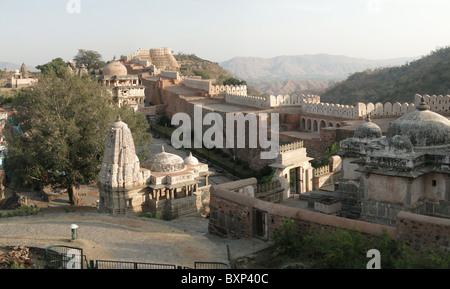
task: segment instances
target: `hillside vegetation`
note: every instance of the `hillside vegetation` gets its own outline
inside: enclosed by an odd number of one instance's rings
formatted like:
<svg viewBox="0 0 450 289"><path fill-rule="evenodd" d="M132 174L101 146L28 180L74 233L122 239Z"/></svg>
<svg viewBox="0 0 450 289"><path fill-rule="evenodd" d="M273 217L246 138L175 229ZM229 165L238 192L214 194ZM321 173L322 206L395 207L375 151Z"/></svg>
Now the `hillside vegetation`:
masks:
<svg viewBox="0 0 450 289"><path fill-rule="evenodd" d="M415 94L443 95L450 94L450 47L439 49L420 59L404 65L400 66L376 69L369 69L362 72L355 73L348 77L345 81L339 82L328 89L321 96L321 100L325 102L354 105L357 102L379 102L383 103L388 102L412 102Z"/></svg>
<svg viewBox="0 0 450 289"><path fill-rule="evenodd" d="M218 85L223 85L226 81L237 77L219 65L218 63L203 59L193 54L183 54L179 53L174 55L175 58L180 66L180 72L182 76L193 76L200 77L203 79L214 79L213 84ZM251 86L247 86L248 94L253 95L261 95L261 92L260 92ZM237 79L240 80L245 81L245 79Z"/></svg>

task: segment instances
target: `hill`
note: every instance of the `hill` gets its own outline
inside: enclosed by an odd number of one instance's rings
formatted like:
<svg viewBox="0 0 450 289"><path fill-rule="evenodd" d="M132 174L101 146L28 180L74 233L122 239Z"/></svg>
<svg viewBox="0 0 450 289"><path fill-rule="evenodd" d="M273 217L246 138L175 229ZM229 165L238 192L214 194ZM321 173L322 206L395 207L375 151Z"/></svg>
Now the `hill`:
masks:
<svg viewBox="0 0 450 289"><path fill-rule="evenodd" d="M203 59L193 54L176 54L174 56L180 66L180 74L183 76L199 76L203 79L213 79L216 81L212 84L217 84L222 85L224 80L234 77L234 75L222 67L218 63ZM249 94L254 95L261 95L261 92L254 88L249 84L247 88ZM246 79L240 78L244 81Z"/></svg>
<svg viewBox="0 0 450 289"><path fill-rule="evenodd" d="M280 95L292 94L298 92L305 94L320 94L324 93L327 88L333 85L337 81L329 80L317 80L313 79L301 80L287 79L289 80L271 81L273 82L265 81L250 81L251 86L252 86L259 91L263 92L266 94L276 95Z"/></svg>
<svg viewBox="0 0 450 289"><path fill-rule="evenodd" d="M241 78L246 79L248 83L254 86L259 90L265 93L276 94L286 94L301 90L310 90L323 91L335 82L343 80L351 74L358 71L362 71L371 68L390 66L402 64L411 59L409 58L404 58L381 60L373 60L334 55L322 54L314 55L280 56L272 58L239 57L220 63L221 66L234 75Z"/></svg>
<svg viewBox="0 0 450 289"><path fill-rule="evenodd" d="M220 63L221 66L235 75L249 81L303 79L316 79L339 80L345 79L349 74L371 68L396 65L404 63L410 59L404 58L381 60L374 60L354 58L343 56L320 54L315 55L281 56L271 58L239 57Z"/></svg>
<svg viewBox="0 0 450 289"><path fill-rule="evenodd" d="M324 102L353 105L357 102L402 102L411 102L415 94L430 94L428 95L450 94L450 47L439 49L420 59L400 66L375 69L369 69L362 72L355 73L350 76L344 81L337 83L325 91L321 96L321 100Z"/></svg>

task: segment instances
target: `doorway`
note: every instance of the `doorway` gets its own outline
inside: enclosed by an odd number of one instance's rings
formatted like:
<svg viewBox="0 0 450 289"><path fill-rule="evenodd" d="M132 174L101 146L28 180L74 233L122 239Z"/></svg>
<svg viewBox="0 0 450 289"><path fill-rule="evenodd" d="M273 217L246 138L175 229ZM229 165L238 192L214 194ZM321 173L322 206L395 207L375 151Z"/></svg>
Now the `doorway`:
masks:
<svg viewBox="0 0 450 289"><path fill-rule="evenodd" d="M267 231L267 214L266 212L255 209L254 210L254 219L255 233L256 237L266 240L268 236Z"/></svg>

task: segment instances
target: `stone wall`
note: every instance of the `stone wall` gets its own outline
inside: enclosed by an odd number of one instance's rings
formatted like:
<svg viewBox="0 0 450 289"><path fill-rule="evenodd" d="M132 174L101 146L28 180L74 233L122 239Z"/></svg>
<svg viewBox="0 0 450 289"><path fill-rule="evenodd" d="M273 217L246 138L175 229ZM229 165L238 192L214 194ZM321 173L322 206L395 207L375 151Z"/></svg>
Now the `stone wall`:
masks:
<svg viewBox="0 0 450 289"><path fill-rule="evenodd" d="M212 95L224 95L228 93L235 95L247 96L247 86L245 85L235 85L237 86L231 85L211 85L209 89L209 94Z"/></svg>
<svg viewBox="0 0 450 289"><path fill-rule="evenodd" d="M309 230L314 229L314 225L337 227L350 230L357 230L363 233L374 234L381 234L384 228L390 237L395 238L395 228L361 221L348 219L331 215L327 215L316 212L281 205L264 201L238 194L228 190L217 188L213 186L211 190L209 232L220 235L225 236L229 235L239 237L261 237L265 239L270 240L275 230L279 228L285 218L293 218L301 230ZM264 233L258 236L258 230L257 226L261 225L256 222L257 215L262 213L265 220L264 227Z"/></svg>
<svg viewBox="0 0 450 289"><path fill-rule="evenodd" d="M313 169L314 176L313 179L313 188L314 190L318 190L326 186L334 186L338 181L340 176L339 172L335 172L331 170L329 165Z"/></svg>
<svg viewBox="0 0 450 289"><path fill-rule="evenodd" d="M182 84L183 84L188 87L201 90L208 92L209 92L211 83L211 80L204 80L198 79L184 78L186 79L182 80Z"/></svg>
<svg viewBox="0 0 450 289"><path fill-rule="evenodd" d="M150 62L155 65L159 69L175 68L180 67L176 60L174 56L172 55L172 51L170 47L164 47L160 48L145 49L141 48L135 53L130 55L122 55L121 58L122 60L129 61L133 59L137 59Z"/></svg>
<svg viewBox="0 0 450 289"><path fill-rule="evenodd" d="M416 247L431 246L429 245L443 247L450 251L450 219L439 218L405 212L400 212L397 216L397 238L404 241L411 246Z"/></svg>
<svg viewBox="0 0 450 289"><path fill-rule="evenodd" d="M270 98L269 96L270 107L291 106L302 106L303 102L310 103L320 103L320 96L314 95L303 95L305 94L298 95L294 94L296 95L276 95L278 96L270 95Z"/></svg>
<svg viewBox="0 0 450 289"><path fill-rule="evenodd" d="M264 97L252 96L245 96L238 93L227 92L225 98L225 102L245 106L253 107L261 109L266 109L270 108L270 106L269 99Z"/></svg>
<svg viewBox="0 0 450 289"><path fill-rule="evenodd" d="M415 97L414 102L415 106L419 105L421 101L422 96L423 97L426 103L430 106L430 110L444 115L449 115L450 113L450 95L444 95L446 96L441 95L435 96L437 95L428 96L430 95L423 95L416 94Z"/></svg>
<svg viewBox="0 0 450 289"><path fill-rule="evenodd" d="M450 232L450 220L405 212L400 212L397 216L396 226L388 226L362 221L344 218L296 208L283 206L243 195L221 188L213 186L211 190L209 232L224 236L249 237L262 237L270 241L274 231L278 229L285 218L292 218L301 230L309 231L321 226L337 227L349 230L357 230L362 233L379 235L385 230L392 239L405 242L413 247L434 246L440 246L450 250L449 240ZM258 212L264 216L264 224L266 230L262 236L258 236L257 225L256 219Z"/></svg>
<svg viewBox="0 0 450 289"><path fill-rule="evenodd" d="M176 79L179 80L180 78L179 72L177 71L169 71L163 70L160 72L160 76L166 78Z"/></svg>

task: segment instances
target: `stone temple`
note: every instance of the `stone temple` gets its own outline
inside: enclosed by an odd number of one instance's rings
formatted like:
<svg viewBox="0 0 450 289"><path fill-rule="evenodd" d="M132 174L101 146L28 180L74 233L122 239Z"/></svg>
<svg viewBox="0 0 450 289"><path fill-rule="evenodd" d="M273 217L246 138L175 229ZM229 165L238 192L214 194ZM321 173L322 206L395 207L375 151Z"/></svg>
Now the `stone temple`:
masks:
<svg viewBox="0 0 450 289"><path fill-rule="evenodd" d="M450 218L450 121L445 117L431 111L423 99L416 110L408 113L394 121L390 126L385 137L381 134L381 129L368 118L366 122L362 124L355 130L353 138L346 139L340 142L341 148L339 154L342 159L342 169L337 193L342 201L342 216L390 225L395 225L397 214L401 211L446 218Z"/></svg>
<svg viewBox="0 0 450 289"><path fill-rule="evenodd" d="M129 126L119 118L111 126L106 139L104 157L98 179L98 184L100 193L99 212L115 214L135 214L145 212L155 214L170 213L176 216L181 216L202 210L203 201L209 199L209 192L208 177L211 173L207 165L200 162L191 155L184 159L177 155L165 152L163 146L161 152L151 156L141 165L135 151L134 141Z"/></svg>

